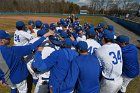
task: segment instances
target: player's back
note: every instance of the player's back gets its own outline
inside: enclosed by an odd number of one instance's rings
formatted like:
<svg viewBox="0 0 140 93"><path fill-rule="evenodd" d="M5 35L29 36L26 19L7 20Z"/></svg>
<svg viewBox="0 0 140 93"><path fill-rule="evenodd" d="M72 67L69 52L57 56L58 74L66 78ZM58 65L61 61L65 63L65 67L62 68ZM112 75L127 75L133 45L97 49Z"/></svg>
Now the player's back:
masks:
<svg viewBox="0 0 140 93"><path fill-rule="evenodd" d="M99 62L98 60L95 56L91 55L81 55L77 57L76 61L75 61L79 69L79 73L78 77L79 76L77 81L76 88L76 93L98 93L99 89L99 84L100 68Z"/></svg>
<svg viewBox="0 0 140 93"><path fill-rule="evenodd" d="M93 39L87 39L86 42L88 45L88 52L91 54L95 53L95 50L101 47L101 46L98 42Z"/></svg>
<svg viewBox="0 0 140 93"><path fill-rule="evenodd" d="M20 30L16 30L14 34L14 44L17 46L22 46L28 44L26 43L30 43L28 42L33 38L32 35L22 30L18 31Z"/></svg>
<svg viewBox="0 0 140 93"><path fill-rule="evenodd" d="M112 44L106 44L101 47L102 48L97 49L96 54L97 56L100 60L103 67L102 75L107 78L115 78L121 75L122 73L122 63L123 65L122 60L122 55L121 48L119 47L120 46L114 43L110 43Z"/></svg>

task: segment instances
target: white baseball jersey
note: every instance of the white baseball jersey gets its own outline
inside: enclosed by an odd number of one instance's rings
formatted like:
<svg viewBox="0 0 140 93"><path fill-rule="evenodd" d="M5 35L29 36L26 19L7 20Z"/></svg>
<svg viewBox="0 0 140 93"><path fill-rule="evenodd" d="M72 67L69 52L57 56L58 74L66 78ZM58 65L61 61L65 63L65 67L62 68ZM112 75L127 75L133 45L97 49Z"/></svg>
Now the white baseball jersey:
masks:
<svg viewBox="0 0 140 93"><path fill-rule="evenodd" d="M87 39L86 42L88 45L88 51L90 54L94 54L96 50L97 49L101 47L101 46L98 42L93 39Z"/></svg>
<svg viewBox="0 0 140 93"><path fill-rule="evenodd" d="M79 37L79 36L76 38L77 42L82 41L86 41L86 36L84 35L81 36L83 37Z"/></svg>
<svg viewBox="0 0 140 93"><path fill-rule="evenodd" d="M27 67L29 71L33 78L34 79L38 79L38 75L33 71L31 66L33 61L34 61L33 54L28 56L25 58L25 60L27 63ZM37 37L33 39L28 43L31 44L38 40L39 39L41 38L39 37ZM45 38L47 39L43 41L47 41L48 38ZM47 42L46 45L48 44Z"/></svg>
<svg viewBox="0 0 140 93"><path fill-rule="evenodd" d="M14 44L17 46L22 46L28 44L31 39L33 39L32 35L22 30L16 30L14 34Z"/></svg>
<svg viewBox="0 0 140 93"><path fill-rule="evenodd" d="M60 27L56 27L57 32L58 30L62 30L64 28Z"/></svg>
<svg viewBox="0 0 140 93"><path fill-rule="evenodd" d="M122 60L122 54L121 49L119 45L114 43L110 43L112 44L106 44L96 50L96 55L99 59L101 62L103 69L102 74L105 78L114 79L121 76L122 72L122 63L123 65Z"/></svg>
<svg viewBox="0 0 140 93"><path fill-rule="evenodd" d="M48 80L46 81L49 81L50 71L49 71L47 72L46 72L42 74L37 75L39 76L39 78L37 84L35 88L34 93L38 93L39 91L40 86L41 87L43 82L47 80L44 80L41 78L46 78ZM48 57L51 53L55 51L56 48L56 50L60 48L57 47L53 48L48 45L49 46L44 47L44 49L42 51L42 59L44 59Z"/></svg>
<svg viewBox="0 0 140 93"><path fill-rule="evenodd" d="M36 34L37 34L37 32L41 29L34 28L36 29L33 29Z"/></svg>

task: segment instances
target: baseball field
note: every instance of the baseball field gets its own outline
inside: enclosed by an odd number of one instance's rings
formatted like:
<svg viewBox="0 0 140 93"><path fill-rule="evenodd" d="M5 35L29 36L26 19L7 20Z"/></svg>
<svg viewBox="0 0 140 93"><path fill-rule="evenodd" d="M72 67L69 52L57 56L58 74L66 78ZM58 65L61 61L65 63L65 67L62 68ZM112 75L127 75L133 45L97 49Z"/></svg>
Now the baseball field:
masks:
<svg viewBox="0 0 140 93"><path fill-rule="evenodd" d="M0 16L0 30L5 30L12 34L14 33L15 29L15 25L16 21L21 20L25 22L26 24L28 21L29 20L40 20L45 23L56 23L61 17L65 18L65 16L58 17L42 16L25 15L24 16L22 15L13 15L11 16ZM103 17L91 16L80 16L79 18L82 25L83 25L84 22L86 22L94 24L94 25L96 28L97 24L101 22L105 22L107 26L107 24L113 24L115 27L117 35L124 34L128 35L132 40L131 41L132 43L137 45L139 43L136 40L139 36L136 35L130 31L129 31L123 27L115 23L110 20ZM140 93L140 86L139 88L140 82L140 76L138 77L133 80L132 80L127 89L127 92L125 93ZM0 93L9 93L9 89L3 86L0 86ZM140 52L139 53L140 55Z"/></svg>

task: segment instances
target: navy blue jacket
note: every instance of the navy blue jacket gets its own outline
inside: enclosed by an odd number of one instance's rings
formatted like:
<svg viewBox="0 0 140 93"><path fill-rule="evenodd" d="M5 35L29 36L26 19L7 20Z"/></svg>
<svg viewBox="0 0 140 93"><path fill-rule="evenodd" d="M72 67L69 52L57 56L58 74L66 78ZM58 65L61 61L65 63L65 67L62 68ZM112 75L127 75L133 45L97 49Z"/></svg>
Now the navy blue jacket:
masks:
<svg viewBox="0 0 140 93"><path fill-rule="evenodd" d="M124 47L122 47L122 51L123 65L123 75L129 77L129 78L133 78L139 75L139 68L138 55L138 51L135 45L131 44L128 45Z"/></svg>
<svg viewBox="0 0 140 93"><path fill-rule="evenodd" d="M42 60L41 56L41 52L36 52L35 57L35 62L32 63L32 65L33 69L37 69L38 71L42 71L41 72L50 70L50 85L52 85L53 93L62 93L60 87L61 84L64 80L66 76L70 66L72 60L77 56L78 56L78 53L75 51L68 48L64 48L53 52L50 56L43 60Z"/></svg>
<svg viewBox="0 0 140 93"><path fill-rule="evenodd" d="M23 58L23 56L25 56L31 54L33 50L35 50L37 47L38 46L47 38L43 37L41 38L37 41L34 43L30 45L24 46L10 46L12 47L6 46L4 45L0 46L0 50L4 60L5 60L6 63L2 63L2 64L6 64L7 65L9 69L7 70L10 70L10 74L9 77L11 81L12 84L17 84L24 80L26 80L27 77L29 72L28 72L26 64ZM2 74L2 71L0 71L0 74ZM6 73L5 71L4 75Z"/></svg>
<svg viewBox="0 0 140 93"><path fill-rule="evenodd" d="M98 59L93 55L81 55L77 57L72 63L71 67L67 76L66 81L65 81L68 87L63 91L68 91L66 92L62 92L65 93L70 93L74 88L76 91L76 93L99 93L100 87L99 81L100 71L101 70L100 67Z"/></svg>

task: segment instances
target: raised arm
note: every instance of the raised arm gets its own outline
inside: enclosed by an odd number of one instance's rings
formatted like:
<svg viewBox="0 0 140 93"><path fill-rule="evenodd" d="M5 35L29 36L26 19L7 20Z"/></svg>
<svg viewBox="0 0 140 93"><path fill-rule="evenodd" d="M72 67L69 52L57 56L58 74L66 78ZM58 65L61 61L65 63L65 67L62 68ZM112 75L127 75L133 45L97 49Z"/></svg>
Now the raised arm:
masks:
<svg viewBox="0 0 140 93"><path fill-rule="evenodd" d="M47 71L54 66L55 63L56 65L58 55L59 55L57 51L55 51L49 56L45 59L43 61L41 51L37 51L35 55L35 62L32 63L32 67L34 71L39 71L40 72Z"/></svg>
<svg viewBox="0 0 140 93"><path fill-rule="evenodd" d="M11 47L11 48L16 56L25 56L31 54L33 50L37 49L38 46L41 45L44 40L49 36L55 34L51 31L50 31L47 33L42 37L38 40L32 44L24 46L15 46Z"/></svg>

